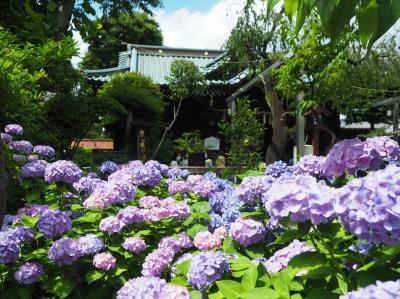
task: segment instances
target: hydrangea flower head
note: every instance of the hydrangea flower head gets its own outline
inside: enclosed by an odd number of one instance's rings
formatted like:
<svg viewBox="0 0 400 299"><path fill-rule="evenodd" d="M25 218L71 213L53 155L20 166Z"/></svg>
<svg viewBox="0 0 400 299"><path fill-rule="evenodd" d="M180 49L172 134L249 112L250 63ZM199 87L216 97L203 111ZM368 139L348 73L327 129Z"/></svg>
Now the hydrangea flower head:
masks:
<svg viewBox="0 0 400 299"><path fill-rule="evenodd" d="M137 254L144 251L146 248L146 244L142 237L130 237L126 239L125 240L122 245L123 248L131 252L133 252Z"/></svg>
<svg viewBox="0 0 400 299"><path fill-rule="evenodd" d="M326 185L322 182L318 182L315 178L308 175L302 175L300 176L284 178L272 185L269 191L264 198L264 202L266 210L272 218L281 219L290 215L292 221L301 222L309 220L316 225L328 221L335 216L334 205L333 207L334 197L334 190Z"/></svg>
<svg viewBox="0 0 400 299"><path fill-rule="evenodd" d="M99 185L104 183L105 181L102 180L98 178L93 178L88 176L80 178L78 182L73 183L73 187L79 192L87 192L90 196Z"/></svg>
<svg viewBox="0 0 400 299"><path fill-rule="evenodd" d="M189 292L185 287L172 284L167 284L162 290L160 296L160 298L165 299L190 299L191 297Z"/></svg>
<svg viewBox="0 0 400 299"><path fill-rule="evenodd" d="M104 244L101 238L93 234L88 234L83 236L82 236L77 239L77 242L80 243L83 255L91 255L97 253L103 249L104 248Z"/></svg>
<svg viewBox="0 0 400 299"><path fill-rule="evenodd" d="M13 236L13 234L6 231L4 232L0 232L0 264L4 264L13 262L18 259L20 250L20 247L18 243Z"/></svg>
<svg viewBox="0 0 400 299"><path fill-rule="evenodd" d="M278 178L282 176L292 175L292 171L286 163L282 161L277 161L273 163L269 165L268 165L265 171L265 175L275 177L273 178Z"/></svg>
<svg viewBox="0 0 400 299"><path fill-rule="evenodd" d="M314 176L318 176L322 174L323 172L326 159L326 157L322 156L308 155L304 155L306 156L301 157L297 163L294 171L297 175L302 174L308 174Z"/></svg>
<svg viewBox="0 0 400 299"><path fill-rule="evenodd" d="M55 157L56 153L53 147L49 146L42 145L38 145L33 147L33 153L38 155L42 157L51 159L51 158Z"/></svg>
<svg viewBox="0 0 400 299"><path fill-rule="evenodd" d="M236 187L236 192L238 195L240 200L248 204L253 204L257 202L261 199L262 195L268 191L272 184L275 180L272 176L268 176L264 175L265 176L251 176L245 177L241 183L237 189Z"/></svg>
<svg viewBox="0 0 400 299"><path fill-rule="evenodd" d="M80 179L82 174L82 170L74 163L70 161L63 160L59 160L48 164L45 171L45 180L50 183L63 182L68 184L72 184L76 182Z"/></svg>
<svg viewBox="0 0 400 299"><path fill-rule="evenodd" d="M168 191L170 194L185 193L191 192L192 188L191 184L190 184L185 181L173 181L173 182L169 184Z"/></svg>
<svg viewBox="0 0 400 299"><path fill-rule="evenodd" d="M20 141L12 141L8 143L9 146L12 150L17 151L21 153L26 154L28 155L32 153L33 147L33 145L28 141L22 140Z"/></svg>
<svg viewBox="0 0 400 299"><path fill-rule="evenodd" d="M143 264L141 274L144 276L149 276L160 277L162 273L169 265L172 261L175 254L174 250L168 247L159 248L147 255Z"/></svg>
<svg viewBox="0 0 400 299"><path fill-rule="evenodd" d="M352 180L340 190L335 203L335 210L347 230L356 235L359 239L370 241L374 243L395 244L400 241L400 167L393 165L388 165L385 169L370 173L365 177Z"/></svg>
<svg viewBox="0 0 400 299"><path fill-rule="evenodd" d="M109 253L97 253L93 258L93 265L97 268L104 270L107 270L114 269L116 265L116 260L114 256Z"/></svg>
<svg viewBox="0 0 400 299"><path fill-rule="evenodd" d="M139 277L137 278L131 279L125 283L123 287L117 292L117 299L164 299L161 296L162 289L166 286L166 281L157 277Z"/></svg>
<svg viewBox="0 0 400 299"><path fill-rule="evenodd" d="M365 143L365 147L367 150L367 152L371 152L371 150L372 150L376 151L381 159L389 161L392 160L398 160L399 158L400 152L400 148L398 143L394 140L387 136L380 136L378 137L374 137L366 139Z"/></svg>
<svg viewBox="0 0 400 299"><path fill-rule="evenodd" d="M118 167L116 163L112 161L106 161L104 162L103 162L100 168L100 172L104 174L110 174L116 171L117 171Z"/></svg>
<svg viewBox="0 0 400 299"><path fill-rule="evenodd" d="M41 217L38 222L38 228L39 232L43 233L46 238L52 238L58 235L63 233L68 230L72 228L72 223L70 217L64 212L57 210L47 210Z"/></svg>
<svg viewBox="0 0 400 299"><path fill-rule="evenodd" d="M48 209L49 211L49 207L48 205L36 204L26 204L25 207L18 209L17 214L20 215L25 215L29 217L35 217L41 215L47 211Z"/></svg>
<svg viewBox="0 0 400 299"><path fill-rule="evenodd" d="M221 246L221 240L217 237L208 231L203 231L205 232L198 232L195 237L194 240L194 244L198 249L202 251L206 251L214 249L219 249Z"/></svg>
<svg viewBox="0 0 400 299"><path fill-rule="evenodd" d="M129 225L135 223L142 223L144 220L144 214L143 210L133 206L129 206L123 209L122 209L118 212L117 217L124 225Z"/></svg>
<svg viewBox="0 0 400 299"><path fill-rule="evenodd" d="M353 291L339 297L339 299L384 299L382 298L389 299L400 299L400 280L395 281L390 281L384 282L378 281L374 284L368 286L355 291Z"/></svg>
<svg viewBox="0 0 400 299"><path fill-rule="evenodd" d="M192 286L193 288L198 290L203 291L210 285L222 277L223 274L230 271L229 263L228 258L224 253L220 252L215 252L209 251L207 252L202 252L192 258L192 261L188 275L188 281Z"/></svg>
<svg viewBox="0 0 400 299"><path fill-rule="evenodd" d="M124 223L114 216L110 216L105 218L104 218L100 221L99 228L102 231L106 231L110 234L115 233L119 233L122 229L124 227Z"/></svg>
<svg viewBox="0 0 400 299"><path fill-rule="evenodd" d="M34 262L28 262L20 266L14 274L15 279L20 283L25 284L32 284L38 281L40 278L44 273L43 267L41 264Z"/></svg>
<svg viewBox="0 0 400 299"><path fill-rule="evenodd" d="M63 237L53 243L48 252L48 258L58 264L59 266L64 265L71 265L75 261L79 259L83 254L81 243L76 240L72 239L68 237Z"/></svg>
<svg viewBox="0 0 400 299"><path fill-rule="evenodd" d="M133 183L137 186L144 186L153 187L159 184L161 180L162 177L160 172L157 168L151 167L141 166L143 167L139 167L132 169L132 175Z"/></svg>
<svg viewBox="0 0 400 299"><path fill-rule="evenodd" d="M48 163L46 161L42 160L35 160L37 161L30 162L26 164L21 167L21 177L26 178L28 178L43 177L45 173L46 167Z"/></svg>
<svg viewBox="0 0 400 299"><path fill-rule="evenodd" d="M238 241L241 245L246 247L250 245L255 244L263 240L265 236L265 229L264 225L260 222L250 219L238 218L235 222L231 224L229 233L234 240Z"/></svg>
<svg viewBox="0 0 400 299"><path fill-rule="evenodd" d="M0 133L0 140L5 143L8 143L12 141L13 139L11 135L7 133Z"/></svg>
<svg viewBox="0 0 400 299"><path fill-rule="evenodd" d="M17 124L9 124L5 126L4 131L5 132L9 134L20 135L24 134L23 133L23 127Z"/></svg>

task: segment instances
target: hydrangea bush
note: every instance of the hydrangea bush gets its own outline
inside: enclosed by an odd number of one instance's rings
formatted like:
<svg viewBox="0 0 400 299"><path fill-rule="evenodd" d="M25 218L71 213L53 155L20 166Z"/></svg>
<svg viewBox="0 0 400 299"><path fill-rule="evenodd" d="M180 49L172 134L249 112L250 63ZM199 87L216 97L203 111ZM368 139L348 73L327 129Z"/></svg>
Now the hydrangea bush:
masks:
<svg viewBox="0 0 400 299"><path fill-rule="evenodd" d="M22 139L23 127L10 123L1 134L1 144L6 154L7 170L16 200L9 207L9 214L4 218L0 233L0 298L157 298L161 299L272 298L280 299L323 298L400 298L400 167L396 166L400 155L399 145L392 139L385 137L345 140L335 145L327 157L306 156L293 168L279 160L258 175L238 175L239 182L235 185L212 172L203 175L191 174L186 170L169 167L156 161L132 161L122 166L107 160L94 172L85 172L75 162L56 159L54 149L45 145L34 145Z"/></svg>

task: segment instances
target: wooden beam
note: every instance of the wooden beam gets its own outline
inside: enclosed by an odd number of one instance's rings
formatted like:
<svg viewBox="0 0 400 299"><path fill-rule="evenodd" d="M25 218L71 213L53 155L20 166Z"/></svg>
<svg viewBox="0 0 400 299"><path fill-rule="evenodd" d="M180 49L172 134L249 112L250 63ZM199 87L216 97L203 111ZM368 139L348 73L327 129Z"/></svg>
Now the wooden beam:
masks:
<svg viewBox="0 0 400 299"><path fill-rule="evenodd" d="M400 101L400 96L398 97L392 97L383 99L371 105L372 108L379 107L384 105L388 105L393 103L398 102Z"/></svg>

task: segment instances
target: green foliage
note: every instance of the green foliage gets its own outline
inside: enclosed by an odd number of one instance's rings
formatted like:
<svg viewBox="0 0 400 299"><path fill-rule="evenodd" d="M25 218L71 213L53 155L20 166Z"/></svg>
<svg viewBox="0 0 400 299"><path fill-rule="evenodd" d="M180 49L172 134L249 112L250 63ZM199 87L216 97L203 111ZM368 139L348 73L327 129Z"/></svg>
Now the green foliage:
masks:
<svg viewBox="0 0 400 299"><path fill-rule="evenodd" d="M143 12L137 12L133 13L126 13L117 15L114 17L103 17L97 21L102 25L100 29L94 32L89 32L85 40L89 45L88 51L85 55L81 64L81 68L92 69L118 66L118 52L126 51L126 45L121 44L122 41L134 44L157 45L162 45L163 40L161 31L157 22L147 14Z"/></svg>
<svg viewBox="0 0 400 299"><path fill-rule="evenodd" d="M258 165L261 160L260 154L260 150L262 146L262 140L264 132L264 126L256 119L256 110L251 108L251 103L248 99L244 98L238 100L234 111L229 122L221 122L220 125L221 132L227 143L229 150L228 157L231 165L240 169L247 168L249 169L254 168Z"/></svg>
<svg viewBox="0 0 400 299"><path fill-rule="evenodd" d="M389 0L376 1L378 0L339 0L335 1L325 0L316 0L312 1L304 0L284 0L284 5L287 16L291 19L296 15L296 32L299 32L308 16L309 16L317 9L322 26L332 40L334 40L344 31L348 30L352 18L356 17L359 30L359 35L364 45L369 44L369 47L391 28L400 17L400 2ZM267 0L267 5L270 10L279 2L275 0Z"/></svg>
<svg viewBox="0 0 400 299"><path fill-rule="evenodd" d="M166 78L169 89L171 93L171 98L174 100L184 99L190 96L202 96L206 92L207 88L207 84L203 74L199 70L198 68L193 62L184 60L176 60L171 63L170 75Z"/></svg>
<svg viewBox="0 0 400 299"><path fill-rule="evenodd" d="M164 105L162 99L162 94L160 91L159 86L154 83L151 79L143 75L134 73L124 73L122 74L116 74L109 82L105 83L99 93L100 97L107 98L116 102L116 112L122 113L124 115L128 114L129 111L133 111L135 118L135 116L144 120L153 120L158 118L163 111Z"/></svg>
<svg viewBox="0 0 400 299"><path fill-rule="evenodd" d="M175 140L176 148L178 151L187 154L189 154L201 152L206 150L206 148L202 139L199 131L194 131L190 132L187 132L183 133L180 137Z"/></svg>

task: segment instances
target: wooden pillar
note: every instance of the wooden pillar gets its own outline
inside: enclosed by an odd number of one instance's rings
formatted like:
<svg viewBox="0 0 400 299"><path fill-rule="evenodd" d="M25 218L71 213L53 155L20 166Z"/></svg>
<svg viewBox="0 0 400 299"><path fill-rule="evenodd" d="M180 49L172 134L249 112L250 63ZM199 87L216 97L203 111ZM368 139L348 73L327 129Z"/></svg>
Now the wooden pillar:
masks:
<svg viewBox="0 0 400 299"><path fill-rule="evenodd" d="M399 141L399 136L398 131L399 125L398 121L399 115L399 103L397 100L393 105L393 133L394 131L393 138L394 140Z"/></svg>
<svg viewBox="0 0 400 299"><path fill-rule="evenodd" d="M297 127L296 141L297 145L297 153L298 157L300 157L304 156L305 150L305 146L304 148L305 142L305 118L301 112L298 112L297 115L296 119ZM303 95L301 94L299 95L298 96L297 101L300 102L303 100Z"/></svg>

